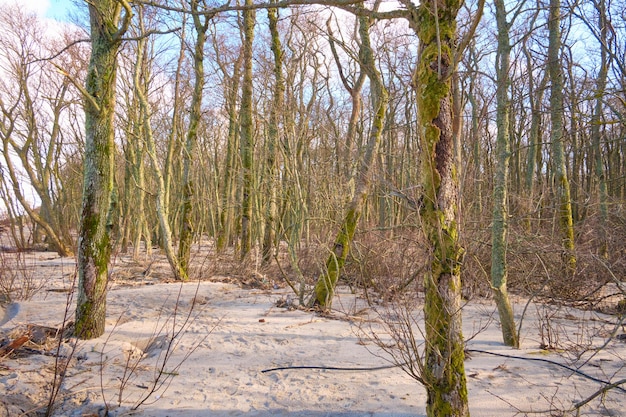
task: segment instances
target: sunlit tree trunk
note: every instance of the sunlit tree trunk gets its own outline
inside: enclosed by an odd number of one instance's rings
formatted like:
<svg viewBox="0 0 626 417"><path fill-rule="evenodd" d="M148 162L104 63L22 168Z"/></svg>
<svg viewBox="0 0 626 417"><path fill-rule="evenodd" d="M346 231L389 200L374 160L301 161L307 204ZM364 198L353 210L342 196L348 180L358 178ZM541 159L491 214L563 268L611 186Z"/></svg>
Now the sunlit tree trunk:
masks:
<svg viewBox="0 0 626 417"><path fill-rule="evenodd" d="M337 50L331 25L330 18L327 22L327 27L329 35L329 44L337 67L338 73L344 87L350 96L352 106L343 148L339 147L340 155L338 155L340 174L353 180L353 170L356 166L352 159L354 145L358 133L359 121L362 111L362 101L361 91L366 78L366 73L362 69L358 76L355 75L353 84L351 85L345 73ZM352 188L355 184L351 184Z"/></svg>
<svg viewBox="0 0 626 417"><path fill-rule="evenodd" d="M424 278L425 302L424 308L425 334L426 338L423 377L427 390L426 412L428 416L469 416L467 386L464 365L464 342L462 334L461 301L461 268L464 250L460 245L457 218L458 179L455 163L454 146L452 88L451 84L456 63L454 55L457 41L456 17L462 3L458 1L423 0L413 11L412 3L402 1L411 11L410 24L418 36L420 41L415 79L418 114L418 132L421 145L421 171L422 203L420 211L423 230L430 247L430 264Z"/></svg>
<svg viewBox="0 0 626 417"><path fill-rule="evenodd" d="M75 334L81 339L90 339L103 335L105 325L108 266L111 251L110 242L110 234L114 220L112 216L115 210L115 202L113 198L114 162L115 147L114 136L115 94L117 66L117 55L123 36L127 30L132 16L130 5L125 0L102 0L88 3L91 31L91 56L85 86L85 145L83 198L78 241L78 292L76 312Z"/></svg>
<svg viewBox="0 0 626 417"><path fill-rule="evenodd" d="M507 18L504 0L495 0L496 18L498 29L498 43L496 63L497 82L496 91L496 116L497 132L496 155L497 160L494 180L491 265L491 284L498 310L504 343L509 346L517 347L519 343L512 309L507 290L507 264L506 257L507 251L508 217L508 195L509 163L511 152L509 132L511 101L509 97L509 89L510 81L509 77L510 55L509 25Z"/></svg>
<svg viewBox="0 0 626 417"><path fill-rule="evenodd" d="M151 108L147 96L147 82L145 79L149 74L145 58L146 40L143 19L143 6L139 6L139 17L140 33L142 37L137 43L136 59L134 73L134 84L135 92L139 104L140 118L139 122L141 123L143 137L139 140L144 140L148 156L151 161L157 185L156 204L156 208L161 238L161 243L167 259L176 280L186 280L187 276L186 272L182 267L175 253L172 241L172 234L169 222L169 204L165 197L165 180L158 160L154 135L150 119L151 115Z"/></svg>
<svg viewBox="0 0 626 417"><path fill-rule="evenodd" d="M560 230L562 237L563 257L569 274L573 274L576 269L576 259L574 241L574 231L570 187L567 174L563 140L564 136L564 112L563 95L564 87L560 56L561 42L560 24L561 20L560 7L560 0L550 0L550 11L548 23L549 34L548 57L548 70L551 82L550 93L550 114L552 127L550 135L552 155L553 176L555 183L558 208L558 218Z"/></svg>
<svg viewBox="0 0 626 417"><path fill-rule="evenodd" d="M253 169L254 125L253 124L253 67L253 44L256 12L252 9L245 9L243 13L244 42L243 47L243 65L244 65L240 114L240 155L243 174L241 212L241 235L240 256L243 260L251 250L252 240L252 219L254 186ZM253 4L252 0L245 0L248 7Z"/></svg>
<svg viewBox="0 0 626 417"><path fill-rule="evenodd" d="M348 256L358 222L363 210L369 191L372 167L377 157L383 131L388 101L387 92L382 82L382 77L376 67L374 53L371 46L369 34L370 20L360 15L359 20L359 34L361 42L359 53L359 59L361 67L370 80L370 94L374 113L368 141L363 157L359 161L355 181L355 191L350 203L347 207L340 231L336 237L332 250L326 262L326 267L315 287L315 294L314 303L323 307L330 307L340 272Z"/></svg>
<svg viewBox="0 0 626 417"><path fill-rule="evenodd" d="M267 9L271 39L271 47L274 58L274 81L273 100L271 105L267 138L267 150L265 179L267 182L267 188L265 215L265 224L262 253L263 263L267 264L271 261L272 251L275 244L278 212L277 205L277 188L278 184L277 173L277 144L279 140L279 130L285 87L284 79L282 71L283 59L283 50L278 29L278 9L274 8Z"/></svg>
<svg viewBox="0 0 626 417"><path fill-rule="evenodd" d="M194 88L189 117L189 123L183 157L183 176L182 181L183 185L181 218L178 262L183 273L187 277L193 239L192 199L194 192L194 188L191 171L191 167L198 137L198 130L202 115L201 111L204 83L204 46L210 17L204 17L204 23L198 13L198 0L191 0L191 7L196 35L193 57L194 65Z"/></svg>

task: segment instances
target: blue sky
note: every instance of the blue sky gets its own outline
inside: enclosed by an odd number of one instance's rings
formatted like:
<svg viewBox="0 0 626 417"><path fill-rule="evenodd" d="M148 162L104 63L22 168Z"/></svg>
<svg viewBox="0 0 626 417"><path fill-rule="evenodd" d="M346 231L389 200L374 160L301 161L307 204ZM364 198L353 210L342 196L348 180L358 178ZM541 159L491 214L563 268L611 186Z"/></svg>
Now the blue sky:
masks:
<svg viewBox="0 0 626 417"><path fill-rule="evenodd" d="M49 6L45 14L46 17L55 19L63 21L67 19L67 15L69 10L75 10L77 6L75 5L73 0L49 0Z"/></svg>

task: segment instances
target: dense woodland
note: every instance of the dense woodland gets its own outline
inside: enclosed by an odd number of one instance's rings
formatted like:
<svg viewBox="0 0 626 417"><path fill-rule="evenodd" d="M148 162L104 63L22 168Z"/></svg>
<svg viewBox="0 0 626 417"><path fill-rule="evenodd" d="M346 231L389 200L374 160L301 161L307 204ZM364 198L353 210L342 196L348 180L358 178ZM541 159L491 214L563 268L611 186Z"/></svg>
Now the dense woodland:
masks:
<svg viewBox="0 0 626 417"><path fill-rule="evenodd" d="M506 344L517 345L514 322L507 326L507 287L516 293L594 308L602 300L604 284L623 281L626 273L626 3L620 0L510 2L406 1L321 1L217 2L212 0L106 1L78 3L72 24L53 25L16 7L0 8L1 197L4 203L3 224L18 250L44 247L65 256L78 256L80 284L105 285L110 253L130 253L140 263L159 251L167 256L175 280L199 279L208 270L264 285L270 281L291 286L303 305L329 306L337 280L369 295L389 299L415 289L429 293L438 273L462 279L462 290L454 281L432 291L455 305L454 297L493 296L498 302ZM426 301L431 315L440 315L437 305ZM442 333L432 329L432 341Z"/></svg>

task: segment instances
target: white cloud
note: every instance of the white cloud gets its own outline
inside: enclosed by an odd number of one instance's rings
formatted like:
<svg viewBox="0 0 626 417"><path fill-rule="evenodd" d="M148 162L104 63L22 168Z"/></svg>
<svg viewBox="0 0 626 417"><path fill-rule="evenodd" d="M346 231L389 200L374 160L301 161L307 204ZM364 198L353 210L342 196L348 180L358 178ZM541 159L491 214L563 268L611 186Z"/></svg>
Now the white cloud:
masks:
<svg viewBox="0 0 626 417"><path fill-rule="evenodd" d="M5 5L9 5L16 4L20 6L25 10L35 13L40 16L44 16L50 7L50 0L0 0L0 6Z"/></svg>

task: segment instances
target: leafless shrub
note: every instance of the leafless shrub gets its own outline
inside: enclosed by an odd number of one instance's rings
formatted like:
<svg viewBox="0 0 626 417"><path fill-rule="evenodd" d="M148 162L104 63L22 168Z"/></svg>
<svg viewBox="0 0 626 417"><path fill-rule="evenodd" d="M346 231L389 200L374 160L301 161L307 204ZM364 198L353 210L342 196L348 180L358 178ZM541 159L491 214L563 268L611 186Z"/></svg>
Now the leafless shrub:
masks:
<svg viewBox="0 0 626 417"><path fill-rule="evenodd" d="M0 251L0 301L10 302L16 300L29 300L36 294L46 285L46 281L38 279L35 275L35 268L34 261L28 258L24 252L17 251L11 252L4 252Z"/></svg>
<svg viewBox="0 0 626 417"><path fill-rule="evenodd" d="M165 302L161 307L157 321L149 337L133 344L124 354L123 370L118 379L117 393L115 403L118 407L127 404L131 404L131 409L136 410L143 405L155 403L168 388L174 377L178 376L178 371L183 364L209 336L219 323L207 332L200 340L194 341L191 347L186 350L182 357L174 357L190 326L202 311L197 310L198 287L192 302L187 311L182 310L181 296L182 284L175 300L173 311L167 315ZM113 329L108 335L100 352L100 366L101 390L106 410L109 410L111 401L107 398L103 376L105 367L109 366L110 359L107 355L107 347L127 312L123 312L118 319ZM138 387L143 390L138 393L128 392L130 386Z"/></svg>
<svg viewBox="0 0 626 417"><path fill-rule="evenodd" d="M76 271L73 275L71 290L67 295L62 325L58 333L55 338L56 342L56 347L54 355L54 376L50 386L48 399L46 407L45 416L48 417L53 415L57 407L60 393L71 363L79 346L79 339L69 337L73 331L73 322L71 321L74 292L76 280ZM65 346L66 342L69 342L69 346Z"/></svg>

